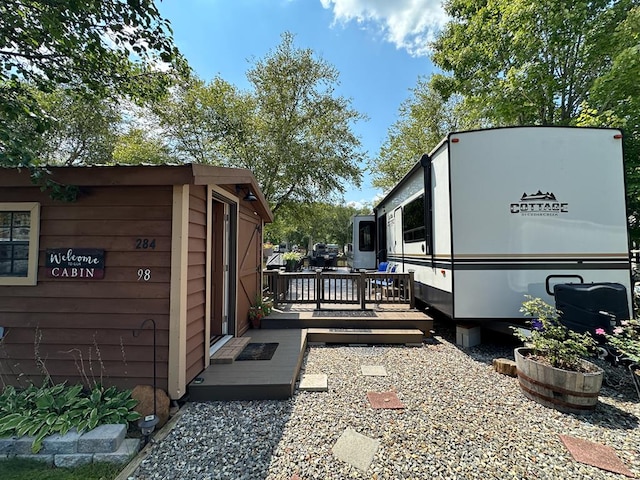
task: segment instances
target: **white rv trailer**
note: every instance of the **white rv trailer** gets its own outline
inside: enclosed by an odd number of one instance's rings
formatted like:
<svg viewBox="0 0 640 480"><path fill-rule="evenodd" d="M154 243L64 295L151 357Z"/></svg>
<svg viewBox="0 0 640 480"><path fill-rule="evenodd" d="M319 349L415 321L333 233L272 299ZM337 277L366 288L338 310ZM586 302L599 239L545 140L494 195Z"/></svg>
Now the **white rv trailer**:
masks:
<svg viewBox="0 0 640 480"><path fill-rule="evenodd" d="M519 310L526 294L541 298L553 305L553 285L560 283L616 282L626 286L631 313L631 285L621 131L613 129L554 127L512 127L451 133L428 155L424 156L375 208L378 227L378 247L386 252L387 260L399 264L398 271L415 270L415 297L457 321L507 320L523 318Z"/></svg>
<svg viewBox="0 0 640 480"><path fill-rule="evenodd" d="M374 270L377 268L376 249L376 230L375 215L366 215L358 214L352 216L350 222L350 240L347 246L346 252L347 264L351 271L362 269Z"/></svg>

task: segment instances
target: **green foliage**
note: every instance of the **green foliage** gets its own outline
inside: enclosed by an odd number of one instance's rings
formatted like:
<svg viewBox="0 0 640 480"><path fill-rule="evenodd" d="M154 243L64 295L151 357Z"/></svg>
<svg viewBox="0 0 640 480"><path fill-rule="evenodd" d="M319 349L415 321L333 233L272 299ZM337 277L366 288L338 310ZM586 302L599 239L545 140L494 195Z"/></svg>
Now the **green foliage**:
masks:
<svg viewBox="0 0 640 480"><path fill-rule="evenodd" d="M431 85L445 99L454 94L462 95L466 113L488 126L521 125L570 125L616 127L624 129L624 156L627 191L627 205L631 240L640 245L640 91L637 87L637 80L640 76L640 6L638 0L557 1L551 0L447 0L444 5L450 20L434 42L432 60L445 73L432 76Z"/></svg>
<svg viewBox="0 0 640 480"><path fill-rule="evenodd" d="M153 0L136 1L114 0L79 0L72 2L45 2L34 0L4 0L0 5L0 161L4 165L30 165L37 159L28 131L44 131L52 120L39 106L33 92L50 92L59 87L71 88L80 94L102 98L124 95L138 100L160 95L167 87L171 76L158 70L158 63L172 63L179 56L172 41L169 23L161 18ZM14 127L17 122L26 128L15 131Z"/></svg>
<svg viewBox="0 0 640 480"><path fill-rule="evenodd" d="M116 478L122 469L122 465L104 462L96 462L72 468L59 467L57 468L52 468L44 462L22 458L10 458L0 461L0 479L6 480L111 480Z"/></svg>
<svg viewBox="0 0 640 480"><path fill-rule="evenodd" d="M70 88L59 88L50 93L34 93L41 107L50 120L49 127L42 135L33 137L39 142L36 154L39 161L47 165L72 165L103 164L110 162L121 116L118 106L113 100L97 98Z"/></svg>
<svg viewBox="0 0 640 480"><path fill-rule="evenodd" d="M451 18L434 43L432 59L436 65L452 76L447 85L448 93L453 91L463 95L482 112L482 116L499 125L520 124L569 124L576 118L596 79L609 71L620 44L611 34L625 17L635 0L600 0L587 2L575 0L564 2L553 0L450 0L445 3L445 10Z"/></svg>
<svg viewBox="0 0 640 480"><path fill-rule="evenodd" d="M286 240L291 244L296 244L306 247L317 242L345 244L349 241L350 234L349 227L351 217L355 214L366 214L371 213L370 207L358 208L348 205L339 205L321 202L308 202L304 203L289 204L280 210L273 224L267 225L265 231L265 240L276 244Z"/></svg>
<svg viewBox="0 0 640 480"><path fill-rule="evenodd" d="M295 261L297 262L301 260L302 256L300 253L291 251L293 252L286 252L282 255L282 259L285 261Z"/></svg>
<svg viewBox="0 0 640 480"><path fill-rule="evenodd" d="M637 80L640 76L640 6L636 5L630 9L625 19L618 24L610 37L617 46L616 54L612 57L611 68L597 79L590 90L588 99L583 103L581 112L576 122L577 125L618 127L624 130L624 157L627 191L627 205L631 240L640 245L640 92L637 87Z"/></svg>
<svg viewBox="0 0 640 480"><path fill-rule="evenodd" d="M359 186L361 181L360 163L365 157L359 140L352 131L353 123L365 118L351 107L350 100L335 95L334 89L338 82L338 71L309 50L294 47L292 34L284 33L280 44L264 58L256 61L246 74L253 88L244 93L219 77L207 84L197 79L192 79L176 90L174 96L159 103L154 110L181 160L251 169L273 211L278 212L288 204L306 203L313 199L337 200L350 184Z"/></svg>
<svg viewBox="0 0 640 480"><path fill-rule="evenodd" d="M640 321L635 319L621 321L621 325L614 328L612 333L608 334L602 329L597 329L595 333L604 336L607 343L613 347L619 354L625 358L631 359L633 362L640 363Z"/></svg>
<svg viewBox="0 0 640 480"><path fill-rule="evenodd" d="M254 304L250 306L248 313L250 320L259 320L264 317L269 315L271 313L273 306L273 302L269 298L258 296L255 301Z"/></svg>
<svg viewBox="0 0 640 480"><path fill-rule="evenodd" d="M534 317L531 323L531 332L528 336L520 330L514 328L516 336L531 345L533 351L533 355L547 362L553 367L573 371L582 371L582 359L586 358L595 350L596 342L589 333L580 334L569 329L560 323L557 310L539 298L534 298L526 295L527 300L523 302L521 310L526 315Z"/></svg>
<svg viewBox="0 0 640 480"><path fill-rule="evenodd" d="M113 151L113 162L117 164L164 164L171 163L172 159L169 148L160 140L155 138L151 138L144 130L135 128L118 138Z"/></svg>
<svg viewBox="0 0 640 480"><path fill-rule="evenodd" d="M114 387L105 388L97 385L89 392L84 392L81 384L69 387L64 384L37 387L33 385L20 391L8 385L0 396L0 436L20 436L27 435L35 437L31 449L35 454L41 449L43 438L54 433L66 434L71 428L75 428L80 432L92 429L101 424L125 423L136 420L141 416L133 410L137 403L131 396L131 391L119 391Z"/></svg>
<svg viewBox="0 0 640 480"><path fill-rule="evenodd" d="M461 97L454 95L447 95L447 99L434 88L434 80L440 77L431 77L430 81L420 77L416 86L412 91L412 96L403 102L399 110L399 119L390 127L385 141L380 150L378 157L370 162L369 167L373 177L373 185L387 191L394 187L419 160L422 155L429 152L445 137L448 132L480 126L479 122L473 120Z"/></svg>

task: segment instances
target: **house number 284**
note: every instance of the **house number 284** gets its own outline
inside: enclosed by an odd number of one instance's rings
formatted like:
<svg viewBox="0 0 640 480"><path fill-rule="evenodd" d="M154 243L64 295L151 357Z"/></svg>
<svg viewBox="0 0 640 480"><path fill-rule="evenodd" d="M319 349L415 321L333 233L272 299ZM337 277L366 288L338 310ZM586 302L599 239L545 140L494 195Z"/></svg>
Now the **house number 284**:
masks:
<svg viewBox="0 0 640 480"><path fill-rule="evenodd" d="M138 281L149 281L151 277L151 270L149 269L138 269Z"/></svg>

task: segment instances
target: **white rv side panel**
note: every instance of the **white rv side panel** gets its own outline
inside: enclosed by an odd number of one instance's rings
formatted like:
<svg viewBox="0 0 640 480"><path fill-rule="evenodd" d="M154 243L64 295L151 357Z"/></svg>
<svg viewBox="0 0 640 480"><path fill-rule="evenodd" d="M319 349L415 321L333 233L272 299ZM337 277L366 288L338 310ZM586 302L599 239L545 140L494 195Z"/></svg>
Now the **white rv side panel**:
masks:
<svg viewBox="0 0 640 480"><path fill-rule="evenodd" d="M456 318L511 318L520 316L519 309L525 295L540 297L553 305L554 300L547 291L549 276L558 277L554 283L585 282L614 282L624 284L631 296L629 271L624 265L628 250L621 138L615 138L616 130L530 127L502 129L452 134L449 144L454 272L454 313Z"/></svg>
<svg viewBox="0 0 640 480"><path fill-rule="evenodd" d="M402 206L415 197L423 190L424 181L422 171L418 170L412 175L396 193L396 194L378 206L378 219L386 214L387 227L386 228L388 260L394 263L402 263L403 247L402 224Z"/></svg>
<svg viewBox="0 0 640 480"><path fill-rule="evenodd" d="M451 201L455 256L517 255L572 256L626 256L628 251L626 224L624 177L622 161L622 140L614 138L614 131L601 129L557 128L530 127L526 128L509 128L456 134L457 143L450 143L451 173ZM540 192L545 198L525 200Z"/></svg>
<svg viewBox="0 0 640 480"><path fill-rule="evenodd" d="M552 305L556 302L546 291L545 278L551 272L539 270L516 270L487 269L471 271L455 271L455 318L461 320L467 319L482 320L512 319L522 317L520 310L526 295L541 298ZM585 281L610 282L619 283L629 288L629 272L625 270L581 270L576 272L583 277ZM553 274L566 277L564 281L560 278L555 282L550 282L551 286L556 283L580 283L575 277L576 269L553 269Z"/></svg>
<svg viewBox="0 0 640 480"><path fill-rule="evenodd" d="M520 307L526 295L540 297L553 305L552 286L559 283L613 282L626 286L631 310L631 287L621 133L615 129L554 127L509 127L493 129L452 133L402 180L376 208L377 219L386 218L386 243L389 260L402 266L403 271L415 270L416 296L457 320L508 319L521 318ZM408 242L403 237L403 211L409 202L423 194L431 209L424 213L429 220L424 241L417 241L408 232ZM425 171L430 173L430 190L425 192ZM416 225L414 212L411 224Z"/></svg>
<svg viewBox="0 0 640 480"><path fill-rule="evenodd" d="M434 255L437 260L451 261L451 211L449 157L447 148L442 148L434 154L431 161L432 165L432 189L433 215Z"/></svg>

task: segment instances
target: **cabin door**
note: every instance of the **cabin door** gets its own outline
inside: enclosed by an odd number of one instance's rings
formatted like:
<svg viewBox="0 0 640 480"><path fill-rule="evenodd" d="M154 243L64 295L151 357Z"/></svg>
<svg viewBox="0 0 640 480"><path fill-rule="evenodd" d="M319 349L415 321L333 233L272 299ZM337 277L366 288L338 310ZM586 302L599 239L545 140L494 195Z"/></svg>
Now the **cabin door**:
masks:
<svg viewBox="0 0 640 480"><path fill-rule="evenodd" d="M232 313L233 298L232 279L233 274L231 266L234 265L234 243L232 238L233 224L235 217L235 210L230 204L213 197L212 202L212 251L211 274L212 283L211 294L211 309L210 328L212 344L218 337L233 333L233 327L234 319Z"/></svg>
<svg viewBox="0 0 640 480"><path fill-rule="evenodd" d="M262 297L262 292L261 288L262 282L262 223L260 217L242 212L239 217L238 232L238 278L239 282L238 295L238 312L248 312L249 307L255 303L257 297ZM239 334L242 334L248 327L248 319L238 319Z"/></svg>

